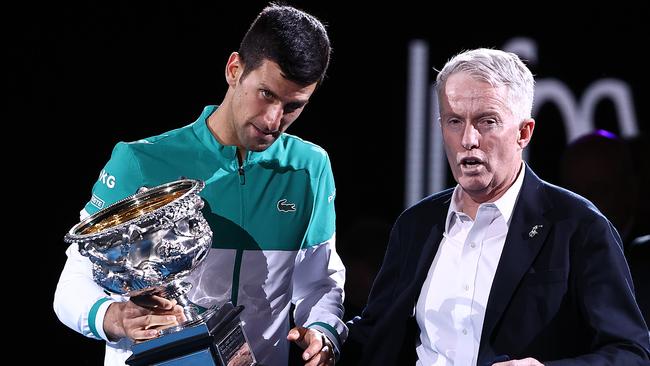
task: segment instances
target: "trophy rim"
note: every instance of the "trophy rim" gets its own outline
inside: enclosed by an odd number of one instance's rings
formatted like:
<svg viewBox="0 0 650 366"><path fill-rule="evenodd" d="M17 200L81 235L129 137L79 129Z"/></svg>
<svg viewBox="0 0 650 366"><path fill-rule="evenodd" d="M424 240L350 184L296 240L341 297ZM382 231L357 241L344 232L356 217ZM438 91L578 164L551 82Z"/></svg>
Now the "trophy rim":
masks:
<svg viewBox="0 0 650 366"><path fill-rule="evenodd" d="M165 183L141 192L137 192L113 203L105 208L98 211L82 220L71 228L64 238L64 242L71 243L81 242L92 238L97 238L127 228L135 222L144 221L154 218L170 206L179 204L179 203L196 194L204 188L205 184L202 180L192 179L181 179ZM189 189L179 197L161 206L156 209L126 221L117 225L111 226L100 231L86 234L79 234L80 231L99 222L104 218L116 213L140 200L145 200L162 192L168 193L173 192L175 187L182 187L189 184Z"/></svg>

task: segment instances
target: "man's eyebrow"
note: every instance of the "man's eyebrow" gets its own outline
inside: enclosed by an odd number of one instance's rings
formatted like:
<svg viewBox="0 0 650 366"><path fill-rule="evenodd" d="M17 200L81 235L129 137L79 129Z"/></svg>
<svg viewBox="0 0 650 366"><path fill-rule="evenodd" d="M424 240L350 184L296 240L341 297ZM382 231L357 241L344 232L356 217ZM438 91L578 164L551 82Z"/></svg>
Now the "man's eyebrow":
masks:
<svg viewBox="0 0 650 366"><path fill-rule="evenodd" d="M285 108L292 109L294 110L297 109L304 107L308 102L308 100L304 100L306 101L296 101L290 102L285 105Z"/></svg>

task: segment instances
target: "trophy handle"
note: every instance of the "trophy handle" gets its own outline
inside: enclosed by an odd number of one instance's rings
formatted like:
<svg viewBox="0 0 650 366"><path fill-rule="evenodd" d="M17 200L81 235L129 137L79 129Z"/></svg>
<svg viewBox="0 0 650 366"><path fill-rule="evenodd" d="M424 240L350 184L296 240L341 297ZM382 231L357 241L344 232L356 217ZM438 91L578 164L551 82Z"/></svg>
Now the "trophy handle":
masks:
<svg viewBox="0 0 650 366"><path fill-rule="evenodd" d="M207 321L218 309L216 305L206 309L189 301L187 294L192 287L192 284L182 281L175 281L165 286L159 295L171 300L176 300L177 304L181 306L186 319L186 321L176 326L167 328L160 331L160 335L164 335L177 332L184 329Z"/></svg>
<svg viewBox="0 0 650 366"><path fill-rule="evenodd" d="M187 322L192 322L198 319L199 313L199 307L188 300L187 294L192 287L192 284L182 281L175 281L166 286L161 295L166 298L171 300L175 299L178 305L182 307Z"/></svg>

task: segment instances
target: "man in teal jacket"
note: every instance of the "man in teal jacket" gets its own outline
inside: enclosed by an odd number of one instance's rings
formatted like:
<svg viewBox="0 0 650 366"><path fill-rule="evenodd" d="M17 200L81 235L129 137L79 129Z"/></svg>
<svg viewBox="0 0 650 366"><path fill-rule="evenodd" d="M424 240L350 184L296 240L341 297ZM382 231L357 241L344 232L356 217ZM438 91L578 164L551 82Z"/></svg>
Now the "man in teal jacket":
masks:
<svg viewBox="0 0 650 366"><path fill-rule="evenodd" d="M203 180L207 184L200 193L206 204L204 214L214 233L212 248L204 262L188 279L194 285L189 300L205 307L230 301L245 308L241 316L257 359L262 365L287 365L289 341L294 341L304 348L303 359L310 364L331 364L348 331L341 320L345 269L335 249L334 181L328 155L321 147L284 133L302 111L324 76L329 62L330 46L325 28L315 17L291 7L271 5L263 10L247 32L238 51L231 54L226 65L225 74L229 88L220 106L207 106L196 121L184 127L153 137L129 143L119 142L94 186L91 199L82 211L82 218L136 192L141 187L151 187L184 177ZM107 295L93 281L89 260L73 245L67 251L68 258L56 290L54 308L61 321L79 333L107 341L106 364L121 365L129 357L132 343L156 337L159 329L179 323L178 304L157 297L141 300ZM293 302L296 328L289 330L289 311Z"/></svg>

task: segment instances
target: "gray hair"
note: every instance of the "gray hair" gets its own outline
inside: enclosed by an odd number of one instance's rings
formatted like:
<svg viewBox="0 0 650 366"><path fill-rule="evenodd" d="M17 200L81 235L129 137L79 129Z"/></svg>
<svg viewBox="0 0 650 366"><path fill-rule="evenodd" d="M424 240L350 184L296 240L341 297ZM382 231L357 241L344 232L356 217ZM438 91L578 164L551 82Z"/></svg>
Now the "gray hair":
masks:
<svg viewBox="0 0 650 366"><path fill-rule="evenodd" d="M462 52L450 59L438 74L436 80L436 91L439 99L446 82L451 75L461 72L467 73L478 80L486 82L496 88L506 86L508 93L508 101L511 106L511 112L520 121L531 117L534 94L534 79L532 73L519 58L516 54L494 49L481 48Z"/></svg>

